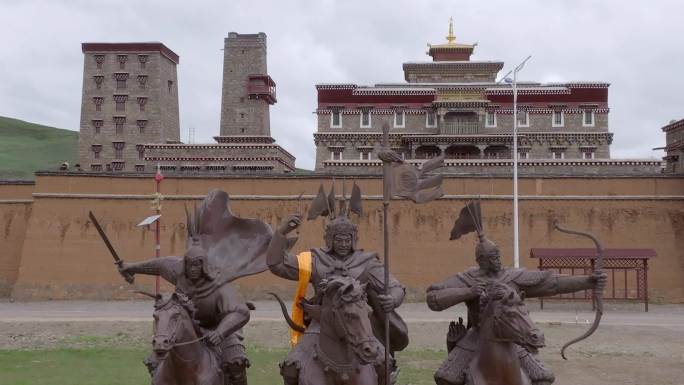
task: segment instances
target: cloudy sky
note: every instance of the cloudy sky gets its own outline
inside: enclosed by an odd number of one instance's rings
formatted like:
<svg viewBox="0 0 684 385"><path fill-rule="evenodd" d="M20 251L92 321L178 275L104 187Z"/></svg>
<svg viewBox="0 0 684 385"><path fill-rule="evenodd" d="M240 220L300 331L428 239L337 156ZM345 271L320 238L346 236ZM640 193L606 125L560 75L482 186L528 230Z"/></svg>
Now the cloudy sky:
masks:
<svg viewBox="0 0 684 385"><path fill-rule="evenodd" d="M271 110L271 135L297 157L297 167L314 168L315 83L328 82L354 82L360 84L403 81L402 61L427 60L426 43L443 43L449 17L453 15L455 33L459 42L479 42L473 60L504 60L505 72L529 54L534 55L520 76L521 80L548 81L598 80L609 82L610 130L615 133L612 157L629 158L661 157L661 153L650 149L665 144L660 128L670 120L684 118L684 23L680 22L684 11L683 1L565 0L488 1L394 0L312 0L308 1L270 0L198 0L191 2L184 0L0 0L0 32L3 36L0 54L0 115L78 131L82 80L81 42L161 41L181 56L178 68L182 141L188 139L188 127L196 128L195 142L210 142L219 129L223 38L231 31L242 33L265 32L268 36L268 68L278 87L278 102Z"/></svg>

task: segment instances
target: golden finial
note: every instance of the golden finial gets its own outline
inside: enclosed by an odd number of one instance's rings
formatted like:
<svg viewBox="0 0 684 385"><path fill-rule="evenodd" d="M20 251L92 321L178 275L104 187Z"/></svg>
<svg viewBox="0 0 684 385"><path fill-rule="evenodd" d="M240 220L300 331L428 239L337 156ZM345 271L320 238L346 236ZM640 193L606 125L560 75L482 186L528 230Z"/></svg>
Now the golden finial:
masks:
<svg viewBox="0 0 684 385"><path fill-rule="evenodd" d="M446 38L449 44L453 44L453 43L456 39L456 38L453 32L453 18L450 17L449 24L449 32L447 37Z"/></svg>

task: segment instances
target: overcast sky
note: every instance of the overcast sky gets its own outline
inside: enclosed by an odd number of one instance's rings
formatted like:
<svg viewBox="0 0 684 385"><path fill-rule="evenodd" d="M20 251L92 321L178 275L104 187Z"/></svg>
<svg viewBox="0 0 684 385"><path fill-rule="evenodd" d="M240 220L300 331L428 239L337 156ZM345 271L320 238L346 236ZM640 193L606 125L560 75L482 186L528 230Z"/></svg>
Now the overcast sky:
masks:
<svg viewBox="0 0 684 385"><path fill-rule="evenodd" d="M179 0L132 1L74 0L70 1L0 0L0 115L77 131L79 126L83 59L80 42L161 41L181 57L178 69L181 139L187 141L189 126L196 129L195 142L212 142L219 129L223 39L230 32L248 33L265 32L268 36L268 71L277 84L278 103L271 108L271 132L278 142L297 157L297 167L313 168L316 95L314 84L328 82L351 82L362 84L403 81L402 62L431 59L425 55L426 43L443 43L447 32L449 16L453 16L457 42L478 43L473 60L504 60L504 73L529 54L534 55L519 79L546 82L582 80L609 82L610 130L615 133L611 156L619 158L661 157L653 148L664 145L664 135L659 128L672 119L684 119L684 22L684 1L567 0L490 1L328 0L293 1Z"/></svg>

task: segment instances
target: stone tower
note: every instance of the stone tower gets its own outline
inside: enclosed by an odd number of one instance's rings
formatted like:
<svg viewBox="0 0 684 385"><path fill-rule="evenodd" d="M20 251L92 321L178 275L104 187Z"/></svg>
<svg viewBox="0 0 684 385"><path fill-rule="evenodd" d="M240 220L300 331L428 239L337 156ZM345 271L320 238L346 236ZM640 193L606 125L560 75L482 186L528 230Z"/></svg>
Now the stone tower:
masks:
<svg viewBox="0 0 684 385"><path fill-rule="evenodd" d="M232 31L224 41L224 58L221 115L220 128L220 136L215 138L218 142L225 143L231 142L254 143L272 143L270 128L269 107L276 102L275 83L267 73L267 45L265 33L251 34L239 34Z"/></svg>
<svg viewBox="0 0 684 385"><path fill-rule="evenodd" d="M83 43L84 69L79 144L79 161L84 170L97 171L145 171L144 143L178 143L180 138L176 66L179 62L179 56L160 42L146 43Z"/></svg>

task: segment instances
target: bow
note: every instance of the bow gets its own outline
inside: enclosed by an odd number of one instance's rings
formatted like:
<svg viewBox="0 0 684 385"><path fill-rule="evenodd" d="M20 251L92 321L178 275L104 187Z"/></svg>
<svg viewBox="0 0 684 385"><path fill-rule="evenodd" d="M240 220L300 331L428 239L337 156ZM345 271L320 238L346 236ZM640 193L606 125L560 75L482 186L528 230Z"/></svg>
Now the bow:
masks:
<svg viewBox="0 0 684 385"><path fill-rule="evenodd" d="M564 344L561 350L561 357L566 360L565 351L569 346L587 338L595 332L599 325L603 312L603 297L602 290L595 288L593 292L594 299L596 302L596 312L594 321L591 327L582 335ZM602 272L603 267L604 253L603 247L598 239L590 233L575 230L571 230L561 227L557 222L553 224L556 230L566 233L583 236L590 238L595 244L597 251L597 256L593 272L594 274Z"/></svg>

